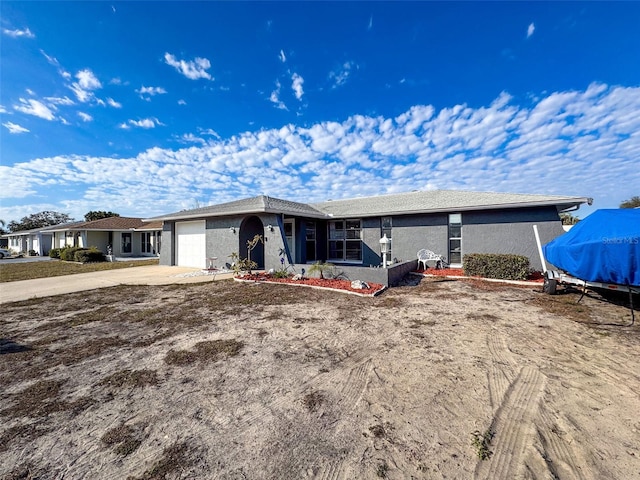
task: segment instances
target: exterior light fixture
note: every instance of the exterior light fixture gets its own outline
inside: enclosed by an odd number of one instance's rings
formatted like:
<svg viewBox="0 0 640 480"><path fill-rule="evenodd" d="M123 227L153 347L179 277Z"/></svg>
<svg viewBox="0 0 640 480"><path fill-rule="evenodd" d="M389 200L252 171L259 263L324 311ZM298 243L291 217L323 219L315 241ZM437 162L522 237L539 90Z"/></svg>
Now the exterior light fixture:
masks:
<svg viewBox="0 0 640 480"><path fill-rule="evenodd" d="M387 237L386 232L380 240L379 239L381 253L383 261L383 268L387 269L387 254L389 250L389 246L391 242L391 240Z"/></svg>
<svg viewBox="0 0 640 480"><path fill-rule="evenodd" d="M235 234L236 230L234 226L231 226L229 229L229 231L233 234Z"/></svg>
<svg viewBox="0 0 640 480"><path fill-rule="evenodd" d="M273 232L274 229L272 225L268 224L266 228L271 232Z"/></svg>

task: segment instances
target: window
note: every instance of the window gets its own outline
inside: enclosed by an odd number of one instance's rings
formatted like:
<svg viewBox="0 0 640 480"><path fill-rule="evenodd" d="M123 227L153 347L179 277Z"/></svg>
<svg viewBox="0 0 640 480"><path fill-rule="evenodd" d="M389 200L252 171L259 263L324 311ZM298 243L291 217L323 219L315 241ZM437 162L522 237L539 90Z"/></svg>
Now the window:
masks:
<svg viewBox="0 0 640 480"><path fill-rule="evenodd" d="M381 222L381 239L385 235L390 241L388 245L387 260L388 263L391 263L392 255L392 245L391 241L392 237L392 217L382 217Z"/></svg>
<svg viewBox="0 0 640 480"><path fill-rule="evenodd" d="M131 233L126 232L128 233L122 233L122 253L131 253L132 249L132 238Z"/></svg>
<svg viewBox="0 0 640 480"><path fill-rule="evenodd" d="M154 253L153 251L152 238L152 233L150 232L142 232L141 235L141 252L144 253Z"/></svg>
<svg viewBox="0 0 640 480"><path fill-rule="evenodd" d="M361 225L361 220L341 220L339 221L333 221L329 222L328 257L332 261L362 262L362 256Z"/></svg>
<svg viewBox="0 0 640 480"><path fill-rule="evenodd" d="M312 221L306 221L306 260L307 262L316 260L316 223Z"/></svg>
<svg viewBox="0 0 640 480"><path fill-rule="evenodd" d="M449 264L458 267L462 265L462 247L461 243L462 239L462 221L461 214L449 214Z"/></svg>

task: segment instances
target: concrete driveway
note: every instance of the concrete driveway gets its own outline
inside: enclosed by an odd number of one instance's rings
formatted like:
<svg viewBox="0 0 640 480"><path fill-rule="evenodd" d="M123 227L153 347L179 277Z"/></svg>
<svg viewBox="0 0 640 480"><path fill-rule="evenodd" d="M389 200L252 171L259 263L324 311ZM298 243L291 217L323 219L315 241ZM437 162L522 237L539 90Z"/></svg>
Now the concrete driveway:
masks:
<svg viewBox="0 0 640 480"><path fill-rule="evenodd" d="M232 278L233 273L222 273L215 275L204 275L200 269L184 267L152 265L104 271L11 282L0 283L0 304L42 297L58 295L118 285L160 285L197 283L210 282L216 280Z"/></svg>

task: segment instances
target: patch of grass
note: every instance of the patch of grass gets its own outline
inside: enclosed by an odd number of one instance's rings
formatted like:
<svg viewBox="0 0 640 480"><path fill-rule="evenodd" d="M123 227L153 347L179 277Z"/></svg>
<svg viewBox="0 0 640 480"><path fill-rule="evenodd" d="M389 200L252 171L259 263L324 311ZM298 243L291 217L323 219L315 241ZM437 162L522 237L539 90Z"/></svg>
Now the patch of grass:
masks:
<svg viewBox="0 0 640 480"><path fill-rule="evenodd" d="M137 370L124 369L114 373L102 379L97 385L106 386L116 388L128 387L141 388L148 385L158 385L158 379L156 371L147 369Z"/></svg>
<svg viewBox="0 0 640 480"><path fill-rule="evenodd" d="M160 262L157 258L147 260L135 261L127 262L107 262L80 264L64 262L56 260L41 262L9 263L0 264L0 282L10 282L31 279L54 277L80 273L84 273L117 269L128 268L139 266L156 265Z"/></svg>
<svg viewBox="0 0 640 480"><path fill-rule="evenodd" d="M140 446L144 439L144 432L145 424L140 423L133 425L120 425L109 430L101 437L101 441L108 446L112 447L115 453L122 456L127 456L134 452Z"/></svg>
<svg viewBox="0 0 640 480"><path fill-rule="evenodd" d="M486 321L494 322L499 320L500 318L497 316L492 314L484 313L468 313L467 315L467 319L471 320Z"/></svg>
<svg viewBox="0 0 640 480"><path fill-rule="evenodd" d="M437 322L436 321L432 319L428 320L420 319L415 319L415 318L410 320L411 324L410 322L409 328L415 329L420 327L423 326L435 326Z"/></svg>
<svg viewBox="0 0 640 480"><path fill-rule="evenodd" d="M170 350L165 357L165 362L170 365L177 365L181 366L194 364L200 362L214 362L222 358L228 358L238 355L244 344L234 339L228 340L217 340L200 342L195 345L195 350Z"/></svg>
<svg viewBox="0 0 640 480"><path fill-rule="evenodd" d="M49 432L51 430L47 428L40 428L35 424L28 424L24 425L17 425L6 430L0 437L0 453L9 450L9 444L16 441L21 440L30 443L39 437Z"/></svg>
<svg viewBox="0 0 640 480"><path fill-rule="evenodd" d="M108 348L120 347L129 344L128 341L118 336L114 336L110 337L94 338L77 345L71 346L64 349L59 359L61 364L68 365L72 365L92 356L98 355Z"/></svg>
<svg viewBox="0 0 640 480"><path fill-rule="evenodd" d="M477 430L472 433L473 440L472 441L472 445L475 449L477 455L480 460L487 460L494 454L490 449L490 445L495 433L490 427L483 433Z"/></svg>
<svg viewBox="0 0 640 480"><path fill-rule="evenodd" d="M3 477L3 480L33 480L43 478L45 478L52 473L46 468L37 468L30 463L26 463L16 467Z"/></svg>
<svg viewBox="0 0 640 480"><path fill-rule="evenodd" d="M576 303L576 299L575 295L564 294L562 295L547 295L541 293L527 301L527 303L534 305L549 313L565 317L575 321L582 321L586 320L590 317L591 309L586 305L582 303Z"/></svg>
<svg viewBox="0 0 640 480"><path fill-rule="evenodd" d="M177 443L163 450L162 456L155 464L140 477L135 478L131 477L127 480L163 480L167 478L174 478L176 472L193 463L193 459L190 458L191 450L186 443Z"/></svg>
<svg viewBox="0 0 640 480"><path fill-rule="evenodd" d="M61 404L58 400L61 388L64 382L56 380L41 380L18 393L12 395L15 401L14 405L0 412L0 414L11 417L34 417L45 416L51 413L62 410L65 405Z"/></svg>
<svg viewBox="0 0 640 480"><path fill-rule="evenodd" d="M324 402L324 396L319 392L314 391L309 393L303 397L302 402L309 412L316 412Z"/></svg>
<svg viewBox="0 0 640 480"><path fill-rule="evenodd" d="M376 475L380 478L387 478L387 475L389 468L388 464L383 460L382 462L377 465L376 471Z"/></svg>

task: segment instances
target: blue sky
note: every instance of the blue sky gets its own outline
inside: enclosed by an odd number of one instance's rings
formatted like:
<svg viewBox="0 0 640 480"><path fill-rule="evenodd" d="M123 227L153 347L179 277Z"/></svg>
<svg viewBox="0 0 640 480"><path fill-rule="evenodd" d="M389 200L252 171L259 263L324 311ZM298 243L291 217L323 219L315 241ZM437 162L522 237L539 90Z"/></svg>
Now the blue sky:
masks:
<svg viewBox="0 0 640 480"><path fill-rule="evenodd" d="M1 2L0 37L0 218L7 222L44 210L55 210L79 219L90 210L109 210L128 216L145 217L262 194L298 201L317 201L416 190L445 189L592 196L595 204L578 212L582 217L597 208L615 208L640 190L640 2L348 2Z"/></svg>

